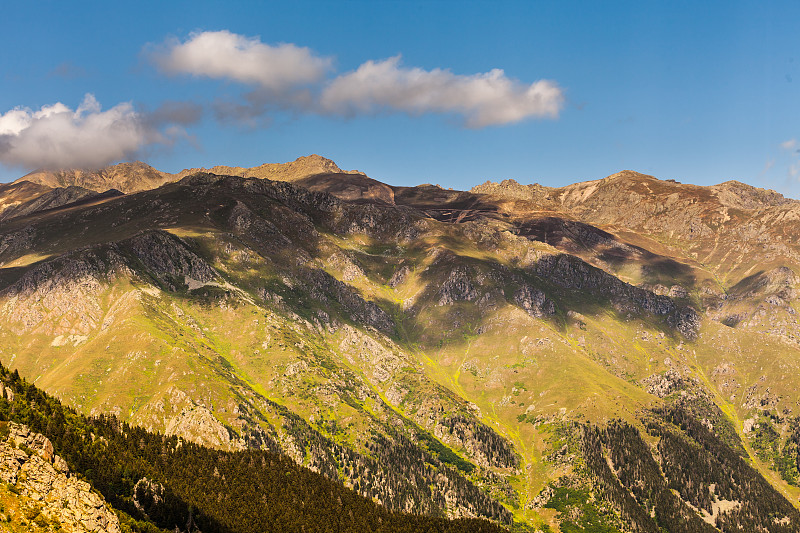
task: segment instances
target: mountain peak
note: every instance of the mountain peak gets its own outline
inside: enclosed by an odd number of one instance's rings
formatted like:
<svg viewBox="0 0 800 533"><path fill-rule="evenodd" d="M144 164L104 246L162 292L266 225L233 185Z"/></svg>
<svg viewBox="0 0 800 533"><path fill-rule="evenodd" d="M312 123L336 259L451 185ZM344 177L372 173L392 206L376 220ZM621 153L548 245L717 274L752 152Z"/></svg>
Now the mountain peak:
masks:
<svg viewBox="0 0 800 533"><path fill-rule="evenodd" d="M626 169L613 174L608 176L603 179L608 181L617 180L658 180L654 176L645 174L635 171Z"/></svg>
<svg viewBox="0 0 800 533"><path fill-rule="evenodd" d="M307 156L301 156L291 163L287 163L316 165L329 168L333 172L340 172L342 171L335 162L330 159L324 157L317 154L311 154Z"/></svg>
<svg viewBox="0 0 800 533"><path fill-rule="evenodd" d="M314 175L325 174L364 174L356 170L344 171L333 161L316 154L302 156L292 161L284 163L267 163L249 168L245 167L220 165L209 168L200 168L186 169L175 175L176 180L197 172L207 172L215 174L267 179L277 181L297 181Z"/></svg>
<svg viewBox="0 0 800 533"><path fill-rule="evenodd" d="M130 162L121 162L114 165L108 166L105 170L117 169L136 170L155 170L153 167L141 161L134 161Z"/></svg>

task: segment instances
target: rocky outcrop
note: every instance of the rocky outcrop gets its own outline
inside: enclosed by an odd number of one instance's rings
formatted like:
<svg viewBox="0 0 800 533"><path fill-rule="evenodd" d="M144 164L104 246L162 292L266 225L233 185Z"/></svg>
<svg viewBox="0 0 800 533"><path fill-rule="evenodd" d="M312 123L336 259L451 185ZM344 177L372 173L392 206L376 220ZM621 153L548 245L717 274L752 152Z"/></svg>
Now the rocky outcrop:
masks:
<svg viewBox="0 0 800 533"><path fill-rule="evenodd" d="M758 331L762 334L767 334L795 346L800 346L800 318L797 314L794 303L799 293L800 279L791 268L783 266L754 274L744 278L719 299L718 303L709 309L709 317L731 328L743 328Z"/></svg>
<svg viewBox="0 0 800 533"><path fill-rule="evenodd" d="M202 445L216 448L241 449L245 447L240 441L232 439L231 433L213 414L208 408L200 405L195 405L184 409L166 422L165 435L174 435L182 437Z"/></svg>
<svg viewBox="0 0 800 533"><path fill-rule="evenodd" d="M165 488L162 484L150 480L145 477L138 480L133 488L133 493L132 502L135 508L149 517L153 510L157 510L160 505L164 502Z"/></svg>
<svg viewBox="0 0 800 533"><path fill-rule="evenodd" d="M374 382L383 383L391 382L401 365L410 363L401 358L402 353L394 346L387 347L377 341L360 330L346 324L342 326L340 334L342 338L339 348L350 363L364 368L366 373ZM395 399L395 404L400 402L404 395L396 391L387 395Z"/></svg>
<svg viewBox="0 0 800 533"><path fill-rule="evenodd" d="M519 183L513 179L507 179L497 183L486 181L485 183L473 187L470 192L478 194L486 194L521 200L529 200L538 199L539 201L546 199L552 189L536 184L524 185Z"/></svg>
<svg viewBox="0 0 800 533"><path fill-rule="evenodd" d="M685 337L691 339L696 337L700 324L700 318L695 310L688 306L678 307L670 297L657 295L650 291L626 283L602 270L591 266L576 257L564 254L544 255L537 263L534 270L538 276L561 287L583 291L593 294L595 297L608 298L618 311L628 313L643 313L665 316L669 325L677 330Z"/></svg>
<svg viewBox="0 0 800 533"><path fill-rule="evenodd" d="M121 532L118 518L101 496L94 492L88 483L70 475L66 462L54 453L52 444L43 435L31 432L28 427L9 421L0 426L0 479L12 487L12 492L23 498L31 509L36 509L51 523L58 523L62 530L71 533L95 532L112 533Z"/></svg>
<svg viewBox="0 0 800 533"><path fill-rule="evenodd" d="M302 276L309 285L311 298L319 302L335 302L342 306L352 317L356 321L373 327L382 332L390 334L394 332L395 326L393 319L382 308L372 301L366 300L360 295L356 289L347 284L340 281L321 269L305 269Z"/></svg>
<svg viewBox="0 0 800 533"><path fill-rule="evenodd" d="M35 229L31 226L27 226L19 230L5 234L0 237L0 261L4 257L12 257L20 252L28 249L31 245L36 235Z"/></svg>
<svg viewBox="0 0 800 533"><path fill-rule="evenodd" d="M238 235L246 235L248 239L256 241L266 250L272 253L277 252L291 245L291 240L279 230L277 226L269 221L265 220L254 213L242 202L237 202L231 211L228 219L228 223L234 233Z"/></svg>
<svg viewBox="0 0 800 533"><path fill-rule="evenodd" d="M391 288L395 288L401 285L405 282L409 275L411 271L407 265L403 265L395 271L389 281L389 285Z"/></svg>
<svg viewBox="0 0 800 533"><path fill-rule="evenodd" d="M654 374L644 379L643 384L646 388L647 392L660 398L664 398L684 387L684 381L681 375L677 372L673 370L669 370L662 374Z"/></svg>
<svg viewBox="0 0 800 533"><path fill-rule="evenodd" d="M527 312L531 317L538 318L545 316L552 316L555 312L555 306L553 302L547 298L545 294L540 290L529 285L525 284L516 291L513 296L514 302Z"/></svg>
<svg viewBox="0 0 800 533"><path fill-rule="evenodd" d="M358 278L364 277L366 275L363 269L354 259L351 255L340 251L338 251L331 255L328 261L331 267L337 270L341 271L343 281L350 282Z"/></svg>
<svg viewBox="0 0 800 533"><path fill-rule="evenodd" d="M797 201L785 197L781 194L773 190L757 188L734 180L715 185L708 188L715 192L721 204L738 209L762 209L767 206L780 206L796 202Z"/></svg>
<svg viewBox="0 0 800 533"><path fill-rule="evenodd" d="M0 292L0 301L4 302L0 310L0 317L7 319L17 334L36 332L51 335L85 335L97 328L104 314L98 298L106 285L117 273L127 270L121 258L112 248L106 254L96 250L88 250L43 263L26 272L17 282Z"/></svg>
<svg viewBox="0 0 800 533"><path fill-rule="evenodd" d="M127 243L132 251L154 277L173 291L177 290L180 284L192 285L212 282L217 276L213 269L206 262L193 252L178 238L166 232L160 231L153 231L143 233L132 238Z"/></svg>
<svg viewBox="0 0 800 533"><path fill-rule="evenodd" d="M686 306L678 307L667 317L667 323L672 327L676 329L687 339L692 340L696 338L700 329L701 323L701 317L692 307Z"/></svg>
<svg viewBox="0 0 800 533"><path fill-rule="evenodd" d="M478 298L478 294L469 277L466 267L455 267L449 274L441 286L437 294L439 306L448 305L460 301L472 301Z"/></svg>

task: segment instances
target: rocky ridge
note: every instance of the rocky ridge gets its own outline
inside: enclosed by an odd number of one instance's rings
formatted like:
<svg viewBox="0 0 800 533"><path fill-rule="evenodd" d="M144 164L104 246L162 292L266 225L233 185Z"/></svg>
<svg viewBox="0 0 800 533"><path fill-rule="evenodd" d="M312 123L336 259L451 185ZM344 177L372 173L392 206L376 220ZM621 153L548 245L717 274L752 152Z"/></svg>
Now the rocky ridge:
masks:
<svg viewBox="0 0 800 533"><path fill-rule="evenodd" d="M215 166L207 169L201 168L185 169L174 175L176 180L198 173L207 173L245 177L252 177L280 181L293 181L319 174L345 174L364 175L357 170L343 171L331 160L318 155L313 155L300 157L294 161L282 164L267 163L254 167Z"/></svg>

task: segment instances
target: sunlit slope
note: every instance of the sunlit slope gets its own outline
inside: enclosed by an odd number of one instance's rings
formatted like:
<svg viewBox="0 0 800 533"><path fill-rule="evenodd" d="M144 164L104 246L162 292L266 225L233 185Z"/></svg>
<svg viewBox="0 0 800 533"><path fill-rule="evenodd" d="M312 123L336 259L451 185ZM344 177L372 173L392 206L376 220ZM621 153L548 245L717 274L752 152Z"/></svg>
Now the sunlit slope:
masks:
<svg viewBox="0 0 800 533"><path fill-rule="evenodd" d="M797 410L796 369L793 265L774 257L774 268L738 279L740 265L727 271L736 284L719 277L722 267L702 262L692 251L618 220L579 221L579 214L517 210L488 197L424 186L413 190L376 185L360 174L329 173L301 182L315 190L283 182L200 173L149 191L10 218L2 227L0 259L0 358L36 384L86 413L113 412L126 421L223 448L260 447L275 449L395 509L453 516L482 516L507 523L511 518L558 522L539 493L564 474L578 476L575 465L553 458L561 445L553 435L574 422L602 426L617 418L641 428L644 415L686 397L707 398L712 422L723 419L728 446L744 439L744 454L793 502L790 440Z"/></svg>

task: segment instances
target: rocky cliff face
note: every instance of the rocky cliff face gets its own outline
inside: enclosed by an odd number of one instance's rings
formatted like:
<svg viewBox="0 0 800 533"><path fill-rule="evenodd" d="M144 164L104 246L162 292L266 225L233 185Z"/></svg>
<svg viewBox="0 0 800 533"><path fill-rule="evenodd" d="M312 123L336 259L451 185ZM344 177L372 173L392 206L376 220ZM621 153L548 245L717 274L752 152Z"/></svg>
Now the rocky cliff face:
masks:
<svg viewBox="0 0 800 533"><path fill-rule="evenodd" d="M66 532L85 533L117 533L121 532L118 518L105 502L103 498L93 491L88 483L71 475L65 461L55 453L49 440L40 434L33 433L25 426L11 422L1 422L0 427L0 480L8 484L8 489L17 504L5 511L5 520L13 527L27 528L31 531L56 526Z"/></svg>

